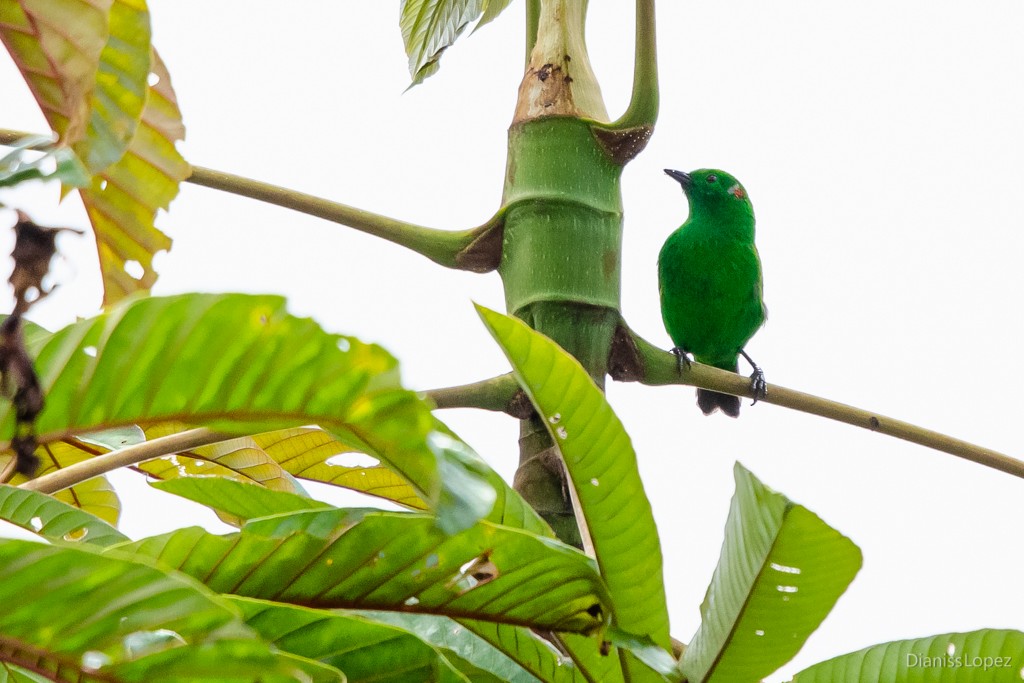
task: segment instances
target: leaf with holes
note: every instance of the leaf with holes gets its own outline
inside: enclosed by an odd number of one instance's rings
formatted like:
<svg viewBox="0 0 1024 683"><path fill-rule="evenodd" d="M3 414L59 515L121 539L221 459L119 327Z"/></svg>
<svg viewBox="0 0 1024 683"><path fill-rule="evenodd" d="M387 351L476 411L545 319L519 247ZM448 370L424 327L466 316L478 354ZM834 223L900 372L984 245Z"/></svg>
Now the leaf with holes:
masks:
<svg viewBox="0 0 1024 683"><path fill-rule="evenodd" d="M28 85L48 122L64 144L71 144L85 137L90 118L91 100L101 55L109 35L108 17L113 0L69 0L65 2L50 0L11 0L0 3L0 37Z"/></svg>
<svg viewBox="0 0 1024 683"><path fill-rule="evenodd" d="M829 612L861 567L862 555L857 546L810 511L766 487L737 462L734 469L736 489L729 512L722 552L701 609L702 623L686 649L680 666L690 682L756 680L770 674L794 656Z"/></svg>
<svg viewBox="0 0 1024 683"><path fill-rule="evenodd" d="M175 143L184 138L184 128L168 72L157 54L152 52L152 85L148 86L147 100L138 128L125 154L115 163L95 177L90 188L81 190L83 202L95 233L104 285L104 304L109 305L136 291L148 291L158 277L152 267L152 259L157 252L169 249L171 240L153 225L157 211L166 208L178 193L180 182L190 175L192 169L176 149ZM129 273L133 265L137 272Z"/></svg>
<svg viewBox="0 0 1024 683"><path fill-rule="evenodd" d="M147 97L147 81L152 63L150 17L145 0L114 0L109 9L108 18L108 38L99 58L90 100L90 114L86 133L82 138L73 142L73 148L88 169L95 173L105 169L122 158L136 134Z"/></svg>
<svg viewBox="0 0 1024 683"><path fill-rule="evenodd" d="M48 495L7 485L0 485L0 518L52 541L82 542L103 547L131 540L105 521Z"/></svg>
<svg viewBox="0 0 1024 683"><path fill-rule="evenodd" d="M864 681L883 681L890 683L1018 683L1024 676L1024 632L1007 630L985 629L967 633L953 633L875 645L853 653L843 655L812 666L794 676L791 683L860 683Z"/></svg>
<svg viewBox="0 0 1024 683"><path fill-rule="evenodd" d="M223 599L187 577L121 558L113 552L101 555L85 546L65 547L5 539L0 541L0 647L6 663L46 673L49 679L61 681L224 681L223 672L239 672L239 681L295 681L296 663L284 661L239 620L237 612ZM253 669L258 662L263 671Z"/></svg>
<svg viewBox="0 0 1024 683"><path fill-rule="evenodd" d="M217 536L195 527L117 547L118 551L149 557L201 580L218 592L316 607L396 610L442 614L559 630L587 632L603 625L607 593L590 560L574 549L554 541L482 521L456 535L444 534L429 515L359 510L323 510L268 517L249 522L236 534Z"/></svg>
<svg viewBox="0 0 1024 683"><path fill-rule="evenodd" d="M289 315L280 296L194 295L130 300L100 316L71 325L51 335L34 335L30 347L47 404L35 423L39 442L47 447L73 435L134 424L144 428L181 421L239 434L317 423L346 442L358 442L408 480L437 513L438 522L450 531L471 523L466 511L485 516L496 495L486 476L447 454L445 443L435 444L435 422L427 403L400 385L396 360L379 347L325 332L313 321ZM11 439L16 415L8 401L0 400L0 439ZM459 477L441 475L456 470Z"/></svg>
<svg viewBox="0 0 1024 683"><path fill-rule="evenodd" d="M407 681L430 683L466 683L467 679L461 675L433 645L406 630L354 614L318 610L247 598L229 598L241 610L247 623L269 642L284 651L323 662L345 672L349 683L403 683Z"/></svg>
<svg viewBox="0 0 1024 683"><path fill-rule="evenodd" d="M385 465L353 466L341 464L352 459L345 454L358 454L357 449L342 442L325 430L311 427L300 427L253 435L252 440L272 460L286 472L298 478L330 484L389 500L413 509L426 509L427 505L408 482Z"/></svg>
<svg viewBox="0 0 1024 683"><path fill-rule="evenodd" d="M269 455L259 445L253 437L240 437L180 452L174 455L141 463L136 468L158 480L167 480L181 477L214 476L230 478L240 482L255 483L272 490L290 492L305 496L302 486ZM146 439L153 439L187 430L187 425L170 423L148 427L145 431Z"/></svg>
<svg viewBox="0 0 1024 683"><path fill-rule="evenodd" d="M668 617L662 574L662 555L653 516L640 479L630 439L601 392L580 364L551 340L527 327L523 322L479 306L480 315L512 364L514 373L535 406L561 452L587 524L599 567L613 597L613 623L626 632L648 636L663 649L669 649Z"/></svg>
<svg viewBox="0 0 1024 683"><path fill-rule="evenodd" d="M106 477L101 476L86 480L53 494L55 498L67 504L80 509L113 525L117 524L120 517L121 505L116 492ZM41 463L35 475L40 477L91 458L106 450L69 440L41 441L35 452ZM13 452L6 447L0 456L0 466L5 466L13 456ZM9 482L14 485L19 485L28 480L24 475L15 474ZM3 400L0 404L0 412L5 412L8 406Z"/></svg>

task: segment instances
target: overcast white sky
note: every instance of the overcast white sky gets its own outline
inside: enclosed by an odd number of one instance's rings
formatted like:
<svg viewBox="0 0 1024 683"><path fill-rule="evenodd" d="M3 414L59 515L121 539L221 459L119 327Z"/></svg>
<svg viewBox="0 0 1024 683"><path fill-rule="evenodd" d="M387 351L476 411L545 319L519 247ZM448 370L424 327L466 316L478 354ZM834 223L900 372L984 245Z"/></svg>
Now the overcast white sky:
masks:
<svg viewBox="0 0 1024 683"><path fill-rule="evenodd" d="M888 414L1022 457L1021 305L1024 288L1024 165L1024 4L1013 0L826 3L812 1L663 2L658 7L662 100L660 123L648 149L625 170L624 311L632 326L656 344L670 345L659 316L655 261L662 242L687 214L679 188L660 169L722 167L742 179L754 203L770 321L747 347L772 382ZM170 70L189 129L185 153L191 162L266 180L429 226L458 229L481 223L499 206L507 133L522 67L522 4L446 53L440 73L410 92L394 2L316 1L288 4L247 1L151 0L156 42ZM865 552L864 569L828 619L776 681L816 661L882 641L987 627L1024 628L1020 528L1024 513L1024 481L923 448L769 405L744 406L740 420L700 415L691 389L611 384L608 394L634 441L662 537L673 634L687 641L698 625L698 607L718 556L736 460L852 538ZM408 251L333 224L187 184L160 225L176 242L158 261L157 294L197 291L283 292L295 313L314 316L325 328L381 343L401 358L407 385L421 389L473 381L508 371L506 363L471 309L471 300L503 309L499 277L447 271ZM591 2L590 54L612 117L625 108L632 71L632 1ZM32 312L51 328L96 311L101 296L91 239L65 236L57 276L63 288ZM517 427L511 417L453 410L442 417L508 478L515 470ZM214 518L184 502L170 518L171 498L137 485L126 490L125 531L137 536ZM1 127L43 130L43 119L6 55L0 55ZM76 199L56 208L55 187L4 194L44 222L86 225Z"/></svg>

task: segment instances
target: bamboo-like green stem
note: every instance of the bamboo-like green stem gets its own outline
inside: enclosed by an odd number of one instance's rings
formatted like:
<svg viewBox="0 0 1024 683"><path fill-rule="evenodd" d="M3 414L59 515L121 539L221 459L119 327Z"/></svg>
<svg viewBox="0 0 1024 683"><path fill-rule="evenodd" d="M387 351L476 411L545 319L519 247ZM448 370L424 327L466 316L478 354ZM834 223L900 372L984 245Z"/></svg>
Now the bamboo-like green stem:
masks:
<svg viewBox="0 0 1024 683"><path fill-rule="evenodd" d="M505 413L521 419L532 415L532 407L513 375L510 373L478 382L459 386L428 390L421 393L433 402L438 409L461 408L474 408Z"/></svg>
<svg viewBox="0 0 1024 683"><path fill-rule="evenodd" d="M477 272L486 272L496 268L500 259L500 230L502 222L501 212L476 228L456 231L433 229L398 220L311 195L221 171L194 166L188 182L273 204L332 221L387 240L410 249L446 267ZM0 129L0 145L11 145L32 134L19 131Z"/></svg>
<svg viewBox="0 0 1024 683"><path fill-rule="evenodd" d="M760 401L819 416L877 432L947 453L1024 479L1024 462L993 450L876 413L776 385L769 384L767 396ZM623 378L652 386L681 384L694 386L739 396L754 398L749 378L695 362L680 369L676 356L653 345L630 331L629 335L638 361L638 372Z"/></svg>
<svg viewBox="0 0 1024 683"><path fill-rule="evenodd" d="M655 7L655 0L636 0L636 15L634 77L631 99L624 115L608 127L614 130L623 130L641 128L652 129L657 119L659 107L659 90L657 58Z"/></svg>
<svg viewBox="0 0 1024 683"><path fill-rule="evenodd" d="M156 458L223 441L232 437L204 428L197 428L162 437L93 457L24 483L19 487L44 493L51 494L114 470Z"/></svg>

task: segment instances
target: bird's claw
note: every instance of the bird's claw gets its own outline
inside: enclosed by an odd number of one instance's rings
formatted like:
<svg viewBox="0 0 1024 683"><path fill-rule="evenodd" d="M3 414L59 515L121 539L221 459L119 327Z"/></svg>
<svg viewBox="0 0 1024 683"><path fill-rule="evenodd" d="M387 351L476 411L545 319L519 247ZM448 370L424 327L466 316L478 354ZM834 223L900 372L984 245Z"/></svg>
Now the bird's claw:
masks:
<svg viewBox="0 0 1024 683"><path fill-rule="evenodd" d="M689 370L691 365L691 360L687 351L680 347L673 347L670 351L677 359L677 373L681 375L684 368Z"/></svg>
<svg viewBox="0 0 1024 683"><path fill-rule="evenodd" d="M764 373L759 367L755 366L754 372L750 375L751 383L751 388L754 399L750 405L755 405L758 401L766 398L768 391Z"/></svg>

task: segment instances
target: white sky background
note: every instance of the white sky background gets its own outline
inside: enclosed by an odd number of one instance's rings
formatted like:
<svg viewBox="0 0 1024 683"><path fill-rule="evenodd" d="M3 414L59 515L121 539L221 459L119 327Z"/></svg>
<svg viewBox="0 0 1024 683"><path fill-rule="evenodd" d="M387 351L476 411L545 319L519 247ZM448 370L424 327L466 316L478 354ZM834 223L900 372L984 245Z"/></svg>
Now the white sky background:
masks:
<svg viewBox="0 0 1024 683"><path fill-rule="evenodd" d="M624 312L633 327L656 344L670 346L659 316L655 262L661 243L687 215L684 198L662 168L722 167L742 179L754 203L770 319L748 348L771 382L874 410L1024 458L1020 425L1024 388L1020 375L1024 164L1024 4L1010 0L973 2L671 2L658 5L662 106L657 130L646 151L625 170ZM265 3L151 0L156 43L169 67L189 132L183 150L190 162L266 180L428 226L457 229L481 224L499 206L507 133L523 63L522 3L445 54L440 73L403 96L408 79L394 2ZM1020 520L1024 518L1024 482L944 454L770 405L744 406L740 420L700 415L691 389L611 384L608 394L633 439L660 530L674 636L687 641L698 625L698 608L718 556L737 461L859 543L865 567L821 628L776 680L823 659L877 642L985 627L1024 628ZM407 385L420 389L466 383L508 371L507 363L478 320L470 300L503 310L499 277L449 271L399 247L324 221L187 184L159 226L175 239L173 251L158 258L157 294L197 291L277 292L288 296L292 312L314 316L325 328L381 343L401 359ZM613 118L625 108L632 75L632 1L591 2L590 54ZM61 237L60 289L32 313L51 328L96 311L101 291L91 238ZM141 486L139 477L122 475L126 533L137 536L214 519L195 506ZM517 424L506 416L460 409L441 416L507 478L515 470ZM43 119L5 54L0 59L0 127L44 130ZM3 194L44 223L87 225L76 199L56 208L56 187ZM2 230L4 254L13 240Z"/></svg>

